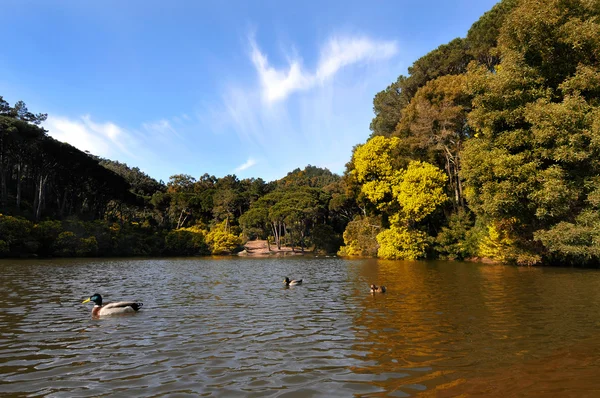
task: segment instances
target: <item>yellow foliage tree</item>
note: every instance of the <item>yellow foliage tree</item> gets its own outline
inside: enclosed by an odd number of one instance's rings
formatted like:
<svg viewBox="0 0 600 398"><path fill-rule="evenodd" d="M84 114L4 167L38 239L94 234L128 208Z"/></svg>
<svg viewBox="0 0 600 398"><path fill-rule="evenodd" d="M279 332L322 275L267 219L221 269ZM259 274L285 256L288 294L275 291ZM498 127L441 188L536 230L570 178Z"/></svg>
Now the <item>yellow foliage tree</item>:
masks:
<svg viewBox="0 0 600 398"><path fill-rule="evenodd" d="M415 223L421 221L428 215L432 213L437 207L448 200L444 187L448 177L438 168L426 162L414 161L409 164L405 172L401 174L401 179L399 184L393 186L393 196L398 201L401 206L404 220L409 224Z"/></svg>
<svg viewBox="0 0 600 398"><path fill-rule="evenodd" d="M354 167L352 173L361 186L361 193L382 212L387 213L392 228L382 231L375 237L379 245L377 252L379 257L393 259L415 259L424 256L428 243L427 234L415 228L415 224L423 220L448 198L445 192L445 185L448 178L440 169L426 162L411 161L405 169L399 167L396 153L400 150L401 140L395 137L391 138L376 136L355 149L352 160ZM353 255L366 252L364 248L357 239L350 239L350 229L347 229L344 238L346 245L341 252L347 255Z"/></svg>
<svg viewBox="0 0 600 398"><path fill-rule="evenodd" d="M376 136L367 141L365 144L357 146L353 155L353 162L354 168L351 172L361 186L361 191L366 198L373 203L381 210L387 209L392 199L392 188L398 177L398 173L402 172L395 165L393 153L398 149L400 142L399 138L388 138L380 136Z"/></svg>
<svg viewBox="0 0 600 398"><path fill-rule="evenodd" d="M169 232L165 238L165 248L168 254L187 255L208 254L208 249L206 241L206 236L208 232L198 225L196 225L191 227L174 230Z"/></svg>
<svg viewBox="0 0 600 398"><path fill-rule="evenodd" d="M241 237L234 235L228 231L227 220L226 220L221 223L214 226L211 231L206 234L206 242L210 249L212 254L225 254L232 253L241 246L242 242Z"/></svg>
<svg viewBox="0 0 600 398"><path fill-rule="evenodd" d="M478 253L481 257L488 258L503 263L511 263L521 265L534 265L540 262L541 257L519 248L517 239L513 237L510 231L513 229L517 220L513 218L508 220L504 220L501 225L494 223L488 225L488 234L481 240Z"/></svg>
<svg viewBox="0 0 600 398"><path fill-rule="evenodd" d="M377 240L379 244L378 257L386 259L403 259L412 260L424 257L428 242L428 237L426 233L418 230L411 230L402 226L392 225L390 228L383 231L377 235Z"/></svg>
<svg viewBox="0 0 600 398"><path fill-rule="evenodd" d="M441 204L449 199L443 190L447 179L446 175L436 167L426 162L412 161L405 171L397 173L398 183L393 185L392 190L393 197L400 206L400 211L390 216L391 227L377 235L377 240L379 244L378 257L389 259L417 259L425 256L428 243L428 234L413 227L414 225L429 215Z"/></svg>

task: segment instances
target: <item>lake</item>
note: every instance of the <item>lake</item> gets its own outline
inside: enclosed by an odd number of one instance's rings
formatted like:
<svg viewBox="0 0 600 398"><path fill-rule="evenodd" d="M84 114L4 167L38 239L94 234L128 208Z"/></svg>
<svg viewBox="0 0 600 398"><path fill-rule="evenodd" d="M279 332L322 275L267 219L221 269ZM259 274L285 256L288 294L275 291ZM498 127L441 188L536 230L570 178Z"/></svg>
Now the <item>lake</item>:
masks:
<svg viewBox="0 0 600 398"><path fill-rule="evenodd" d="M147 396L305 397L392 396L396 397L429 396L600 396L600 271L553 268L525 268L457 262L413 262L327 258L227 258L0 260L0 395L12 396L80 397L110 395ZM134 315L91 319L91 305L80 302L94 293L102 294L105 301L136 300L144 302L142 310ZM281 283L285 276L304 279L304 285L287 288ZM369 283L387 285L387 294L370 295Z"/></svg>

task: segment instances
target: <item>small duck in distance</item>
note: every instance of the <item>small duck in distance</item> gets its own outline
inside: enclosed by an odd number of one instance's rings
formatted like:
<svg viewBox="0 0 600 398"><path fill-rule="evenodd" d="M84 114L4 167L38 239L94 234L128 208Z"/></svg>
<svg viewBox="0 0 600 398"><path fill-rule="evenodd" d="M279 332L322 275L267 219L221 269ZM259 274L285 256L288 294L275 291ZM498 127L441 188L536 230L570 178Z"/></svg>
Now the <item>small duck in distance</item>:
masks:
<svg viewBox="0 0 600 398"><path fill-rule="evenodd" d="M374 284L371 284L370 288L370 292L373 293L385 293L386 291L386 287L384 286L378 286Z"/></svg>
<svg viewBox="0 0 600 398"><path fill-rule="evenodd" d="M101 316L114 315L133 313L137 312L143 305L143 303L135 302L127 302L127 301L103 304L102 296L96 293L87 299L82 302L83 304L90 302L94 302L94 306L92 310L92 317L97 318Z"/></svg>
<svg viewBox="0 0 600 398"><path fill-rule="evenodd" d="M302 284L302 279L296 280L290 280L287 276L283 282L286 286L291 286L298 285Z"/></svg>

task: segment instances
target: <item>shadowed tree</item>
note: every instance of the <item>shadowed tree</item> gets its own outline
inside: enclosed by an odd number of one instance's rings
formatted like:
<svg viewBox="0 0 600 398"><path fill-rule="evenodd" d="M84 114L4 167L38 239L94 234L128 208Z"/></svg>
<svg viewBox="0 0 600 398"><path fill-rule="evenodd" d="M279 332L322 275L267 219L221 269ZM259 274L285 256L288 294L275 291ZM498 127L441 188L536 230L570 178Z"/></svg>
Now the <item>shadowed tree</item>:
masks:
<svg viewBox="0 0 600 398"><path fill-rule="evenodd" d="M461 167L460 157L464 143L470 133L467 124L467 115L470 110L471 98L466 92L466 75L447 75L431 81L419 89L409 105L404 109L402 118L396 129L394 135L401 138L401 145L408 146L413 154L422 154L423 160L429 160L445 170L449 180L450 189L453 194L455 206L464 207L462 183L458 175Z"/></svg>

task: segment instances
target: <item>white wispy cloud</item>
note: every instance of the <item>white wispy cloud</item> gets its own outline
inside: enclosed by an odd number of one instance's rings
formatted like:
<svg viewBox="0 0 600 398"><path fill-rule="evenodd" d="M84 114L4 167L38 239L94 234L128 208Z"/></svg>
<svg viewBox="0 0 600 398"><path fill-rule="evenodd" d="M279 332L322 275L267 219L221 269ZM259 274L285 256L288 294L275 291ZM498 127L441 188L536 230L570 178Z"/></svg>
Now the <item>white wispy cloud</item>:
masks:
<svg viewBox="0 0 600 398"><path fill-rule="evenodd" d="M153 134L158 137L162 141L171 141L174 137L178 138L182 138L181 136L171 124L168 120L164 119L159 120L151 122L147 122L142 124L143 129Z"/></svg>
<svg viewBox="0 0 600 398"><path fill-rule="evenodd" d="M239 166L235 169L235 172L240 172L248 169L257 164L257 162L255 159L251 158L249 158L245 163Z"/></svg>
<svg viewBox="0 0 600 398"><path fill-rule="evenodd" d="M295 91L309 90L319 83L322 83L331 78L341 69L350 65L387 59L395 55L398 51L396 41L378 41L363 37L332 37L322 48L317 66L314 71L309 71L303 68L301 58L291 59L287 67L278 69L270 65L267 57L260 49L254 39L250 36L251 58L252 62L258 74L261 86L262 99L268 103L284 100Z"/></svg>
<svg viewBox="0 0 600 398"><path fill-rule="evenodd" d="M136 158L136 156L130 149L135 140L132 133L112 122L97 123L93 121L89 115L85 115L77 119L72 119L65 117L49 116L43 125L48 131L50 136L60 141L68 143L83 151L88 151L95 155L109 158L124 154L129 157Z"/></svg>
<svg viewBox="0 0 600 398"><path fill-rule="evenodd" d="M286 66L278 66L269 61L269 55L261 50L254 38L250 35L248 55L255 78L241 82L237 77L221 83L221 103L205 103L196 116L203 126L213 133L212 138L221 140L234 151L238 158L261 159L254 165L249 161L234 170L238 173L275 179L283 177L287 171L310 164L327 168L339 174L351 155L352 147L366 139L369 134L369 124L372 118L372 99L375 94L396 78L399 68L395 56L398 52L398 44L393 41L376 40L363 36L336 36L324 41L313 54L300 54L292 48L283 51L287 57ZM309 61L304 65L302 55Z"/></svg>
<svg viewBox="0 0 600 398"><path fill-rule="evenodd" d="M50 136L62 142L66 142L83 151L87 151L97 156L126 163L133 167L138 167L147 172L152 172L152 177L164 179L169 175L175 174L178 170L166 159L170 153L177 153L179 157L186 155L187 146L183 145L180 135L167 120L161 120L144 123L137 129L128 129L111 121L95 122L89 114L76 118L72 118L61 116L49 116L43 125Z"/></svg>
<svg viewBox="0 0 600 398"><path fill-rule="evenodd" d="M329 40L326 46L322 49L320 61L318 65L315 78L321 82L331 77L342 68L348 65L363 62L369 62L387 59L395 55L398 50L397 45L395 41L376 41L363 37L358 38L333 38Z"/></svg>
<svg viewBox="0 0 600 398"><path fill-rule="evenodd" d="M309 88L312 83L311 78L302 71L300 61L296 60L291 62L287 70L278 70L270 66L267 58L260 50L254 41L251 41L252 52L251 59L258 73L262 87L263 98L268 102L284 99L292 92L297 90Z"/></svg>

